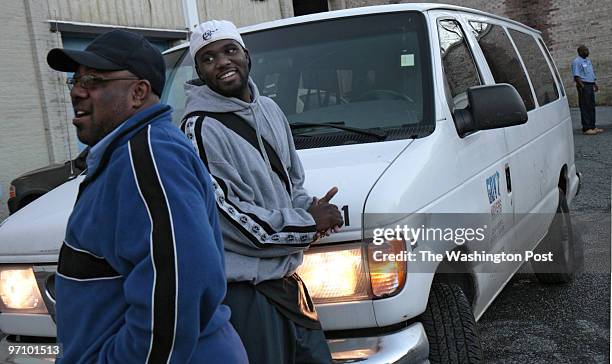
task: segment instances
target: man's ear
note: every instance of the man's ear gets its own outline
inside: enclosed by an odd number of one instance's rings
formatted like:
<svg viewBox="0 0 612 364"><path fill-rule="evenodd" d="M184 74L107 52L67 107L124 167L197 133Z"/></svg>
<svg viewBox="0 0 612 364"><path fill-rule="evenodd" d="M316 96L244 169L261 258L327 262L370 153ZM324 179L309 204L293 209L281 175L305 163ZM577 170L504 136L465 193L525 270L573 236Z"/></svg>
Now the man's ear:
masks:
<svg viewBox="0 0 612 364"><path fill-rule="evenodd" d="M132 93L133 107L136 109L140 108L148 99L150 94L152 93L152 89L149 80L138 80L134 85L132 89Z"/></svg>
<svg viewBox="0 0 612 364"><path fill-rule="evenodd" d="M244 51L246 55L247 59L248 67L249 73L251 69L251 59L249 51L245 48Z"/></svg>

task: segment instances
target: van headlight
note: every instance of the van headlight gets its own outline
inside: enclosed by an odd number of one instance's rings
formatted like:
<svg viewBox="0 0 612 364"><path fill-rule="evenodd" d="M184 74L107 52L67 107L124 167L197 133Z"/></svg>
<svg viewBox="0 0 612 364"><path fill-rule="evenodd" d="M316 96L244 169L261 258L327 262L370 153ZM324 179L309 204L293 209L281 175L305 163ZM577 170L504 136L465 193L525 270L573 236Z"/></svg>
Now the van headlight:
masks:
<svg viewBox="0 0 612 364"><path fill-rule="evenodd" d="M373 295L378 298L387 297L394 295L404 286L406 278L406 261L402 259L403 254L406 250L406 245L404 240L393 240L384 242L380 245L368 244L368 261L371 280L371 286ZM401 259L391 259L388 257L399 258Z"/></svg>
<svg viewBox="0 0 612 364"><path fill-rule="evenodd" d="M47 309L42 297L32 268L28 267L15 267L11 268L4 268L0 269L0 311L8 313L47 313Z"/></svg>
<svg viewBox="0 0 612 364"><path fill-rule="evenodd" d="M328 303L383 298L396 294L403 288L406 277L406 262L376 262L373 258L374 251L381 251L386 254L401 254L405 249L405 244L403 240L375 246L371 241L327 247L313 247L304 253L304 260L297 272L305 283L314 303Z"/></svg>

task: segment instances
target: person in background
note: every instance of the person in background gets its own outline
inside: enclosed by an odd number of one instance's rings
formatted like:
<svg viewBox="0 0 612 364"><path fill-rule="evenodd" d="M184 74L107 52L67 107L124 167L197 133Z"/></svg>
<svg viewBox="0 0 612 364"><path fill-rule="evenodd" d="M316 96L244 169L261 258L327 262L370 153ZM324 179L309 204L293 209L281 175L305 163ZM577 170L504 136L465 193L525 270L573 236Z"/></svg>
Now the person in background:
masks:
<svg viewBox="0 0 612 364"><path fill-rule="evenodd" d="M337 231L343 223L339 209L329 201L338 191L334 186L321 200L309 196L303 186L305 175L293 141L291 131L284 113L272 99L262 96L249 76L251 63L248 51L237 29L230 21L210 20L195 28L190 39L190 49L199 79L186 83L187 102L182 127L211 173L218 209L222 215L221 222L225 251L228 292L225 302L232 310L231 321L244 343L250 362L254 364L317 363L331 363L331 356L312 301L303 282L295 272L303 260L303 252L319 235Z"/></svg>
<svg viewBox="0 0 612 364"><path fill-rule="evenodd" d="M60 251L56 282L56 315L58 342L62 344L64 352L57 363L247 363L246 354L238 336L229 322L230 311L222 302L226 289L222 244L212 187L208 173L186 138L171 123L171 108L159 102L165 81L165 65L161 54L142 36L122 30L114 30L97 37L82 51L55 48L48 53L47 62L55 70L75 73L68 81L75 116L73 120L79 140L91 148L87 158L87 176L80 185L77 199L68 223L65 238Z"/></svg>
<svg viewBox="0 0 612 364"><path fill-rule="evenodd" d="M582 130L585 135L595 135L605 130L596 127L595 92L598 92L598 86L596 83L596 76L590 59L588 59L589 54L589 50L584 44L577 49L578 55L572 62L572 71L579 98L579 104L581 115Z"/></svg>

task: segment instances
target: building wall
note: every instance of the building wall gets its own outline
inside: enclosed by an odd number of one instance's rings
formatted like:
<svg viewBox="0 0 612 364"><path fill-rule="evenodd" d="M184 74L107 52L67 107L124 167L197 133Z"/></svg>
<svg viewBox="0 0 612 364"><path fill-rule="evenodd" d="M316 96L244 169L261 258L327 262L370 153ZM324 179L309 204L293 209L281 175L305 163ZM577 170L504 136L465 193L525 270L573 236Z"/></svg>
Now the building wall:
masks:
<svg viewBox="0 0 612 364"><path fill-rule="evenodd" d="M68 146L72 146L75 140L70 140L64 100L67 94L64 86L59 86L60 76L44 66L46 51L58 45L58 38L50 34L48 25L44 23L47 18L45 3L25 0L5 2L0 18L0 29L4 35L0 41L0 51L3 55L0 65L0 78L2 82L0 89L0 182L1 192L0 219L7 214L6 200L8 199L8 188L10 180L22 173L58 160L68 159Z"/></svg>
<svg viewBox="0 0 612 364"><path fill-rule="evenodd" d="M49 18L58 20L139 27L169 29L185 29L181 0L78 0L49 0ZM281 17L292 16L292 8L286 9L291 2L284 0L268 0L264 1L246 0L198 0L197 3L199 16L201 21L209 19L226 19L231 20L238 26L248 25L270 20L280 19Z"/></svg>
<svg viewBox="0 0 612 364"><path fill-rule="evenodd" d="M51 70L46 63L46 55L50 49L61 46L61 34L50 31L50 20L157 29L184 30L185 26L181 0L3 0L3 10L0 14L0 52L3 56L0 61L0 155L0 221L9 214L6 202L9 197L9 182L19 175L37 168L76 157L77 153L76 135L70 119L72 114L69 95L64 74ZM231 20L241 26L293 16L292 0L197 0L200 21L214 18Z"/></svg>
<svg viewBox="0 0 612 364"><path fill-rule="evenodd" d="M126 26L146 27L170 29L179 29L185 27L182 21L182 6L180 1L146 0L123 1L119 0L82 0L78 1L66 0L49 0L50 13L48 18L58 20L119 25Z"/></svg>
<svg viewBox="0 0 612 364"><path fill-rule="evenodd" d="M450 4L468 7L488 12L515 20L541 31L544 39L556 63L572 106L577 106L577 96L570 66L571 62L577 55L576 50L580 44L586 44L590 50L590 56L597 74L600 91L596 96L597 105L612 105L612 0L593 0L589 1L579 0L507 0L499 1L477 0L428 0L428 2ZM335 10L340 9L374 5L418 2L422 1L374 0L329 0L330 8Z"/></svg>
<svg viewBox="0 0 612 364"><path fill-rule="evenodd" d="M577 95L570 67L571 62L577 55L578 45L585 44L590 48L590 57L593 63L601 90L596 97L598 105L612 105L612 0L592 0L587 2L578 0L555 0L539 1L535 7L527 7L525 1L506 0L507 13L512 17L520 21L533 26L537 29L543 31L543 35L552 54L555 59L572 104L577 106Z"/></svg>
<svg viewBox="0 0 612 364"><path fill-rule="evenodd" d="M280 1L245 1L209 0L198 2L199 8L200 20L213 19L227 19L231 20L238 26L244 26L282 18L281 5Z"/></svg>

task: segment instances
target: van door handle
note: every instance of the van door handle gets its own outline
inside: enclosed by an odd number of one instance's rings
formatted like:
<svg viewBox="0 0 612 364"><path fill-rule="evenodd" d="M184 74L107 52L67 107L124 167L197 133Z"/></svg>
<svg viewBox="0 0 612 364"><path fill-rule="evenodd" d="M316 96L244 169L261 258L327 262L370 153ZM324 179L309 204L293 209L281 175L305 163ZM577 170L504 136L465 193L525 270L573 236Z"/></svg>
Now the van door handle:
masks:
<svg viewBox="0 0 612 364"><path fill-rule="evenodd" d="M511 179L510 168L508 164L506 164L505 167L505 172L507 188L508 193L511 193L512 191Z"/></svg>

